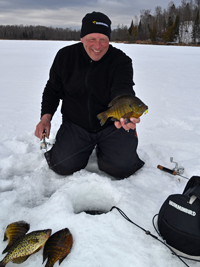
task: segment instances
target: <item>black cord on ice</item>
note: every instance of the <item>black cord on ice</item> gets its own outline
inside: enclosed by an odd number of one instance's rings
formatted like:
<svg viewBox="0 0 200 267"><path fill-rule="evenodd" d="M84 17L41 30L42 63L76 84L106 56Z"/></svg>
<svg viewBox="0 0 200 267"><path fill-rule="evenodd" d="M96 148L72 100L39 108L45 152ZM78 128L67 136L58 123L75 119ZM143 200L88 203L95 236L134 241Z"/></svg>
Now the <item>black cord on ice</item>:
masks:
<svg viewBox="0 0 200 267"><path fill-rule="evenodd" d="M132 221L121 209L115 206L113 206L110 211L112 211L114 208L117 209L120 214L128 221L133 224L137 227L144 231L147 235L151 235L153 238L158 239L158 238L150 233L150 231L146 230L137 224Z"/></svg>
<svg viewBox="0 0 200 267"><path fill-rule="evenodd" d="M151 232L143 228L137 224L132 221L121 209L115 206L114 206L109 210L112 211L113 209L117 209L120 214L128 221L133 224L137 227L144 231L147 235L149 235L160 242L168 248L180 261L182 261L185 266L190 267L185 261L170 248L166 243L161 240L156 236L152 234L151 233ZM154 221L155 216L157 216L156 214L153 219ZM158 234L159 234L157 230L156 230Z"/></svg>

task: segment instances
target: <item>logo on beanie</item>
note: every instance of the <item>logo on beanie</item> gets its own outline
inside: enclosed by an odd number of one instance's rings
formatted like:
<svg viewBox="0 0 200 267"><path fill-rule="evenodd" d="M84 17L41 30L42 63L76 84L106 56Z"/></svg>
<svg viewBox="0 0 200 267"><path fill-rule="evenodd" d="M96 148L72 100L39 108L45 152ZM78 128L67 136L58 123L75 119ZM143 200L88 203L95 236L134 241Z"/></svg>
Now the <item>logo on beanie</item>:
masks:
<svg viewBox="0 0 200 267"><path fill-rule="evenodd" d="M92 23L96 25L102 25L108 27L109 27L106 23L94 21Z"/></svg>

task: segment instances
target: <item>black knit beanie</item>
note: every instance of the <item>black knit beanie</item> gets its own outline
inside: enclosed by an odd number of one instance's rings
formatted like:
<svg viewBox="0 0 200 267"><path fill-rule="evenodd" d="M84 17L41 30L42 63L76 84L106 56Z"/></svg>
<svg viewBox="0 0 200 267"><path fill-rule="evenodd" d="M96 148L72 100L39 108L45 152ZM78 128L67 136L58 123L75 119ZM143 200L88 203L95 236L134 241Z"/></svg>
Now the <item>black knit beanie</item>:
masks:
<svg viewBox="0 0 200 267"><path fill-rule="evenodd" d="M95 33L100 33L106 35L110 40L111 28L111 22L109 18L104 14L99 12L94 12L86 14L86 15L82 20L81 36L80 36L81 38L88 34Z"/></svg>

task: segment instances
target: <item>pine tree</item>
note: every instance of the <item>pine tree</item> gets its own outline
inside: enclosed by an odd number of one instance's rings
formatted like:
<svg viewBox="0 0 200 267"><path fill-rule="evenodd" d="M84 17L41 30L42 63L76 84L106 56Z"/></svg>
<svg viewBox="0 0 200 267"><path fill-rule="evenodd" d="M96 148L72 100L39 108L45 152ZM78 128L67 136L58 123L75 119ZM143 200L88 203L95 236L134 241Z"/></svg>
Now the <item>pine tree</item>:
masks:
<svg viewBox="0 0 200 267"><path fill-rule="evenodd" d="M156 20L153 25L153 26L152 30L150 26L148 23L149 37L153 44L154 43L155 43L157 39L157 20Z"/></svg>
<svg viewBox="0 0 200 267"><path fill-rule="evenodd" d="M167 42L174 42L175 36L175 23L173 23L167 30L163 36L163 39Z"/></svg>
<svg viewBox="0 0 200 267"><path fill-rule="evenodd" d="M131 24L128 30L129 36L132 36L133 23L133 19L131 23Z"/></svg>
<svg viewBox="0 0 200 267"><path fill-rule="evenodd" d="M167 28L170 28L173 24L172 18L173 17L169 16L167 26Z"/></svg>
<svg viewBox="0 0 200 267"><path fill-rule="evenodd" d="M140 21L138 27L138 38L139 40L143 40L144 39L144 35L143 26L141 20Z"/></svg>
<svg viewBox="0 0 200 267"><path fill-rule="evenodd" d="M137 38L138 34L137 25L136 27L133 23L133 19L131 23L131 24L128 30L128 37L127 38L129 42L134 42Z"/></svg>
<svg viewBox="0 0 200 267"><path fill-rule="evenodd" d="M174 42L176 37L176 32L179 32L179 17L176 17L176 20L173 24L172 18L173 17L169 16L167 25L167 29L163 36L163 40L165 40L167 42Z"/></svg>

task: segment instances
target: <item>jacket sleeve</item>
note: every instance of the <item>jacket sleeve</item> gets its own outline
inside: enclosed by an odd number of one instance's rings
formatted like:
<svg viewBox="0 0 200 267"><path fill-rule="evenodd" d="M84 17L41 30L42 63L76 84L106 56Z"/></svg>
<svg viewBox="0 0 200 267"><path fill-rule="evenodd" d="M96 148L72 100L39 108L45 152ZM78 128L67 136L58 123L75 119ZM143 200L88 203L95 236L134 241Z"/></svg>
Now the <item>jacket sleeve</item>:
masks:
<svg viewBox="0 0 200 267"><path fill-rule="evenodd" d="M113 69L113 75L112 79L113 79L111 88L110 89L111 95L111 99L113 99L118 96L121 95L127 94L128 95L135 95L135 93L133 89L134 84L133 79L133 71L132 60L126 54L121 51L117 57L115 56L114 64Z"/></svg>
<svg viewBox="0 0 200 267"><path fill-rule="evenodd" d="M63 64L61 59L60 52L61 51L59 51L56 56L50 70L49 78L43 92L41 107L41 117L45 114L50 114L53 116L59 104L60 99L63 99L63 93L62 76L61 69Z"/></svg>

